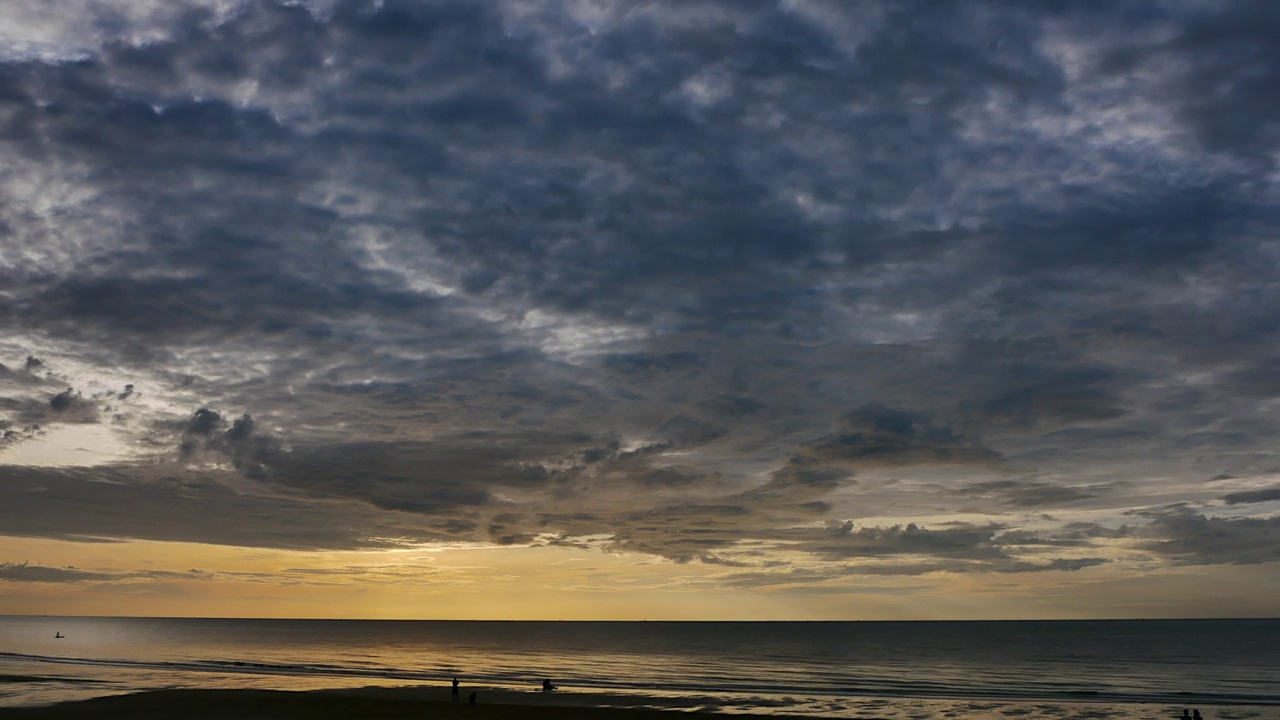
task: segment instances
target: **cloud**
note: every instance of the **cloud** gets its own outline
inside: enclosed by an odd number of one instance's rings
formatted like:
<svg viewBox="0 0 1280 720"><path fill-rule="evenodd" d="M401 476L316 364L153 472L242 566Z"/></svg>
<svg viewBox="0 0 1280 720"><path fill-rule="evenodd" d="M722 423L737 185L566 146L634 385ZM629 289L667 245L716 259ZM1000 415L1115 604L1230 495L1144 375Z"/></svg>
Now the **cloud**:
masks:
<svg viewBox="0 0 1280 720"><path fill-rule="evenodd" d="M1096 497L1095 493L1084 489L1068 487L1033 481L995 480L976 484L960 489L957 493L963 496L990 499L1002 499L1005 504L1015 507L1060 506L1076 501Z"/></svg>
<svg viewBox="0 0 1280 720"><path fill-rule="evenodd" d="M174 581L237 582L319 586L340 584L345 579L358 578L361 583L386 583L401 586L426 583L437 584L443 580L444 571L415 565L391 566L387 565L322 568L280 568L270 572L210 571L193 568L186 570L116 570L92 571L74 567L57 567L9 562L0 564L0 581L27 583L87 583L98 585L165 583Z"/></svg>
<svg viewBox="0 0 1280 720"><path fill-rule="evenodd" d="M1173 81L1174 91L1187 102L1180 108L1181 115L1207 147L1224 150L1254 159L1274 142L1270 117L1276 106L1270 94L1280 80L1280 60L1273 45L1266 41L1267 34L1280 25L1280 17L1271 6L1225 7L1221 13L1200 13L1190 21L1183 32L1166 46L1164 55L1175 53L1206 53L1204 60L1191 65Z"/></svg>
<svg viewBox="0 0 1280 720"><path fill-rule="evenodd" d="M912 556L917 559L942 559L964 561L959 563L937 565L926 563L924 568L895 567L893 573L913 574L933 571L946 566L959 568L969 561L980 562L985 566L994 561L1002 561L1008 557L997 537L1001 529L996 526L984 527L964 524L936 529L925 528L913 523L883 527L855 527L851 521L841 525L831 526L818 533L810 531L783 532L782 537L794 537L802 542L798 546L808 552L830 560L870 559L896 556Z"/></svg>
<svg viewBox="0 0 1280 720"><path fill-rule="evenodd" d="M1269 358L1264 361L1253 366L1228 373L1224 379L1228 388L1246 397L1275 397L1280 396L1280 359Z"/></svg>
<svg viewBox="0 0 1280 720"><path fill-rule="evenodd" d="M860 407L843 416L841 432L805 445L802 450L806 457L837 463L888 465L992 463L999 457L995 452L957 434L951 428L936 426L923 414L871 404Z"/></svg>
<svg viewBox="0 0 1280 720"><path fill-rule="evenodd" d="M109 580L114 578L111 574L87 571L69 567L62 568L34 565L25 562L17 563L0 563L0 580L15 582L67 583Z"/></svg>
<svg viewBox="0 0 1280 720"><path fill-rule="evenodd" d="M1229 505L1266 502L1280 499L1280 486L1253 490L1230 493L1223 496L1222 500Z"/></svg>
<svg viewBox="0 0 1280 720"><path fill-rule="evenodd" d="M8 480L1 492L0 514L7 535L94 542L106 539L135 539L304 550L381 548L452 539L442 520L387 517L366 505L292 498L260 491L250 494L236 491L236 481L224 471L195 472L172 467L152 466L144 468L82 469L8 468Z"/></svg>
<svg viewBox="0 0 1280 720"><path fill-rule="evenodd" d="M44 366L43 360L28 355L25 362L20 368L12 368L0 362L0 381L7 385L31 386L58 382L49 378L46 372L41 372Z"/></svg>
<svg viewBox="0 0 1280 720"><path fill-rule="evenodd" d="M1280 525L1280 517L1241 518L1208 517L1185 507L1173 507L1147 513L1153 520L1142 533L1147 539L1143 547L1168 558L1178 565L1200 565L1223 564L1252 565L1280 560L1280 543L1277 539L1276 527Z"/></svg>
<svg viewBox="0 0 1280 720"><path fill-rule="evenodd" d="M66 9L20 0L3 10L9 50L0 56L0 140L10 161L0 173L0 453L46 441L56 428L106 424L132 454L104 467L43 470L5 466L5 532L36 537L169 539L246 546L332 549L428 542L557 543L780 571L793 555L867 572L1087 570L1117 545L1145 544L1171 562L1266 558L1242 539L1265 525L1270 489L1211 489L1204 477L1257 477L1274 470L1278 292L1273 275L1276 50L1265 41L1278 16L1264 5L1034 8L715 2L580 4L429 2L70 3ZM1241 542L1208 542L1189 516L1145 512L1156 506L1205 507L1219 497L1247 518L1202 520Z"/></svg>

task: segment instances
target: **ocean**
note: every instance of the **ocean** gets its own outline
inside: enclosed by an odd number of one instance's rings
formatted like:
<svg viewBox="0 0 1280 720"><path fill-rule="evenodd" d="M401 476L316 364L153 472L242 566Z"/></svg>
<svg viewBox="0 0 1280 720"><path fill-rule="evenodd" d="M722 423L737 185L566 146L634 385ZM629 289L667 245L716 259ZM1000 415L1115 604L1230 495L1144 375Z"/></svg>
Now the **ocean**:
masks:
<svg viewBox="0 0 1280 720"><path fill-rule="evenodd" d="M456 674L465 687L536 691L542 679L550 678L566 693L631 698L634 703L741 714L780 713L823 717L908 719L973 717L1062 718L1178 718L1184 708L1200 709L1205 719L1256 718L1280 720L1280 620L907 622L527 622L187 619L0 616L0 707L36 705L157 688L245 688L308 689L374 686L432 685L445 688Z"/></svg>

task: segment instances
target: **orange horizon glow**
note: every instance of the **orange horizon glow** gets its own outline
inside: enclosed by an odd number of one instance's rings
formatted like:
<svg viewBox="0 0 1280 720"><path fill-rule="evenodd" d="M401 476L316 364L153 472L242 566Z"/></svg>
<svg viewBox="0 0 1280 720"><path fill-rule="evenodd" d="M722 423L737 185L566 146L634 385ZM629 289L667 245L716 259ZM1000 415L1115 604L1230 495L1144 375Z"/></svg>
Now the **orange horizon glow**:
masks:
<svg viewBox="0 0 1280 720"><path fill-rule="evenodd" d="M724 569L698 563L681 564L649 558L559 547L493 547L337 552L306 552L153 542L82 543L0 536L0 554L29 558L33 565L118 574L118 580L9 583L0 601L0 615L42 615L419 620L567 620L734 621L1100 619L1275 616L1266 598L1280 595L1280 578L1258 593L1257 575L1217 567L1207 583L1203 572L1172 571L1131 578L1118 571L1090 576L1061 572L1002 578L998 587L984 574L940 574L903 578L854 578L845 584L748 590L718 587Z"/></svg>

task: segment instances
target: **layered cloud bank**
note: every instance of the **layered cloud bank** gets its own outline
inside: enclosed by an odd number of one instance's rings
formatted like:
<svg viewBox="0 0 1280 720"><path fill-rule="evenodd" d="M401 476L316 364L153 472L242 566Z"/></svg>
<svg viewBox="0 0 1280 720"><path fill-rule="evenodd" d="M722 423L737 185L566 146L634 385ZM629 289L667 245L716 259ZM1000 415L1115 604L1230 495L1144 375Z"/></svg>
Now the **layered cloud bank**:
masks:
<svg viewBox="0 0 1280 720"><path fill-rule="evenodd" d="M146 539L306 551L460 544L578 546L720 565L724 587L833 586L860 578L953 572L995 574L1262 564L1280 560L1278 287L1276 157L1280 142L1280 12L1267 3L1084 3L1064 12L997 1L957 5L804 1L538 2L405 1L84 3L17 0L0 13L0 463L0 534L88 541ZM0 580L101 581L104 573L31 567L12 557ZM96 460L72 462L52 451L74 436Z"/></svg>

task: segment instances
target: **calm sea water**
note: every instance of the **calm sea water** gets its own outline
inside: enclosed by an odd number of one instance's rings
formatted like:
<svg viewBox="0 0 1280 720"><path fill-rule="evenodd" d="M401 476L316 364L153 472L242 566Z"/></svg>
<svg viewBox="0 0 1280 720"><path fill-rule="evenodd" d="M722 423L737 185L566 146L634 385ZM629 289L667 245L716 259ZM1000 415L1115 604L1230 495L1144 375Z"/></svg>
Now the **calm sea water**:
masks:
<svg viewBox="0 0 1280 720"><path fill-rule="evenodd" d="M532 690L542 678L554 678L564 692L627 695L727 712L779 712L850 718L1009 717L1177 718L1183 708L1200 708L1206 718L1280 718L1280 620L747 623L354 621L0 617L0 706L34 705L144 689L186 687L246 687L288 689L429 684L444 687L455 673L469 686Z"/></svg>

